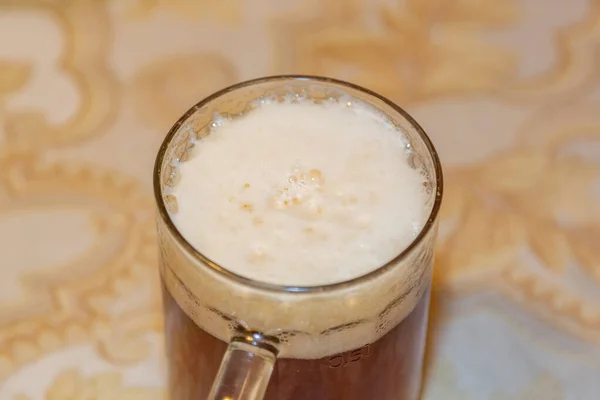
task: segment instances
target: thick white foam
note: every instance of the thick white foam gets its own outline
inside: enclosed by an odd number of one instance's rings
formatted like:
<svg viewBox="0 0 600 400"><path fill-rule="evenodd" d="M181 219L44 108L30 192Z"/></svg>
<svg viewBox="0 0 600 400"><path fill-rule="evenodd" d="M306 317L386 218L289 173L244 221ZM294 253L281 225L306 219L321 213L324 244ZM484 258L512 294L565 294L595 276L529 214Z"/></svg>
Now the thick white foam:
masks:
<svg viewBox="0 0 600 400"><path fill-rule="evenodd" d="M199 141L185 130L206 125L206 112L202 110L183 125L171 144L163 168L163 191L173 222L188 242L209 258L233 272L259 281L297 286L307 286L344 281L364 274L386 263L406 248L424 224L432 207L434 195L423 190L424 174L410 167L405 133L374 108L353 99L350 107L346 101L325 104L261 101L256 109L237 119L214 118L210 135L198 131ZM377 340L406 317L422 297L431 281L435 227L429 231L414 251L377 275L333 290L304 293L262 290L236 282L203 266L170 236L163 221L159 220L158 228L161 250L161 271L166 286L181 307L202 329L227 342L239 327L276 337L280 342L280 357L315 359L357 348ZM186 152L186 161L177 164L179 179L172 180L170 166ZM397 122L415 135L409 123L401 120ZM413 148L421 141L414 135ZM193 153L182 151L194 147Z"/></svg>
<svg viewBox="0 0 600 400"><path fill-rule="evenodd" d="M247 115L236 119L221 121L208 136L197 142L195 155L180 166L181 179L171 192L177 198L178 212L171 216L179 231L200 252L231 271L254 280L284 285L311 286L344 281L364 274L386 263L403 250L417 235L425 219L426 205L422 174L408 165L404 136L382 116L366 105L339 103L317 104L306 101L298 103L265 102Z"/></svg>

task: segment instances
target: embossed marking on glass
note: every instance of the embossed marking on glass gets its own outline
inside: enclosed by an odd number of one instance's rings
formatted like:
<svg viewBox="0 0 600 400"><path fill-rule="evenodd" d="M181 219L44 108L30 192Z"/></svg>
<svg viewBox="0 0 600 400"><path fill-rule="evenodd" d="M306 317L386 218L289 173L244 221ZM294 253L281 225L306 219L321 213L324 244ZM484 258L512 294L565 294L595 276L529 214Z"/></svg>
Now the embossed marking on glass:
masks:
<svg viewBox="0 0 600 400"><path fill-rule="evenodd" d="M154 187L159 216L157 224L163 292L170 395L175 400L200 399L346 399L388 399L415 400L419 394L438 213L442 195L442 170L433 145L418 124L404 111L388 100L366 89L334 79L305 76L275 76L241 83L216 93L197 104L178 120L167 136L160 150L155 164ZM210 137L212 129L223 119L231 120L254 112L259 101L266 98L282 103L302 98L316 104L357 101L378 111L390 126L402 132L406 144L402 149L411 167L422 173L425 213L413 240L393 255L390 261L361 275L337 282L315 285L280 285L263 280L257 280L232 272L228 265L219 265L194 247L177 228L171 217L177 215L183 205L174 193L183 163L206 154L197 151L198 144ZM217 234L218 225L205 235Z"/></svg>

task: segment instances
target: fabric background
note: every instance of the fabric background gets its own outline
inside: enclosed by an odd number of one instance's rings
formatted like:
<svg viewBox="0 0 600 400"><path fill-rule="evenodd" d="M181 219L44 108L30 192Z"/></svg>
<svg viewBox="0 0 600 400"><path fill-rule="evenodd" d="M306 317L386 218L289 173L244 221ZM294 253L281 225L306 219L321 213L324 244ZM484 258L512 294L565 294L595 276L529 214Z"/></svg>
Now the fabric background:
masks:
<svg viewBox="0 0 600 400"><path fill-rule="evenodd" d="M438 147L446 172L446 190L432 306L424 399L600 400L600 78L599 73L600 1L594 0L121 0L0 0L0 399L96 400L165 399L161 326L151 188L151 166L160 141L176 117L205 95L239 80L279 73L307 73L333 76L363 84L397 101L421 122Z"/></svg>

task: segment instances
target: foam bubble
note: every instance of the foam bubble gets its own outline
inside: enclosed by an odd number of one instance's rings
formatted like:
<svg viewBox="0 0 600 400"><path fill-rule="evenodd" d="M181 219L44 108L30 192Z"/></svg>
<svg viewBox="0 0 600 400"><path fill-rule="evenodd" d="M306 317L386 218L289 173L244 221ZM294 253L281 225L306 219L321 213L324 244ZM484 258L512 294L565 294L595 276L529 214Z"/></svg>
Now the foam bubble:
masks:
<svg viewBox="0 0 600 400"><path fill-rule="evenodd" d="M185 238L201 252L233 272L259 281L289 285L317 285L343 281L366 273L390 260L412 241L423 224L425 211L422 174L408 165L403 134L378 112L358 101L345 98L343 102L320 105L293 96L282 102L267 100L244 116L232 119L217 118L213 124L210 135L194 144L202 156L192 157L180 166L180 177L171 194L177 198L177 213L172 213L172 219ZM277 249L264 261L264 268L257 269L250 260L264 256L247 257L252 251L250 242ZM221 225L217 217L225 214L238 223Z"/></svg>

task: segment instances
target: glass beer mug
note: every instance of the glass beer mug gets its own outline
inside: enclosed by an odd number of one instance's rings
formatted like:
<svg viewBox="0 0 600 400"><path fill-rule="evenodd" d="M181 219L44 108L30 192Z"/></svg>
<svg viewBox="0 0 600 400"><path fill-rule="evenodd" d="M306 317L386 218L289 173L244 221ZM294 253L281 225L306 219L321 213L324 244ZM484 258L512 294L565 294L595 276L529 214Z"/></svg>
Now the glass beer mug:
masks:
<svg viewBox="0 0 600 400"><path fill-rule="evenodd" d="M382 96L352 84L327 78L300 76L276 76L244 82L225 89L196 104L176 122L159 150L154 173L154 187L158 212L157 228L160 253L160 268L164 302L166 345L169 374L169 393L173 400L207 399L230 400L255 399L414 400L419 396L424 351L438 214L442 195L442 171L435 149L421 127L403 110ZM229 271L226 265L218 265L188 243L171 220L170 215L177 212L177 200L169 193L178 180L177 164L187 161L194 143L206 137L216 114L234 118L249 111L256 100L266 96L281 98L300 95L317 103L340 98L354 98L375 108L403 131L407 138L406 152L411 166L420 169L425 177L426 205L427 213L420 232L407 247L388 263L362 276L343 282L319 286L283 286L252 280Z"/></svg>

